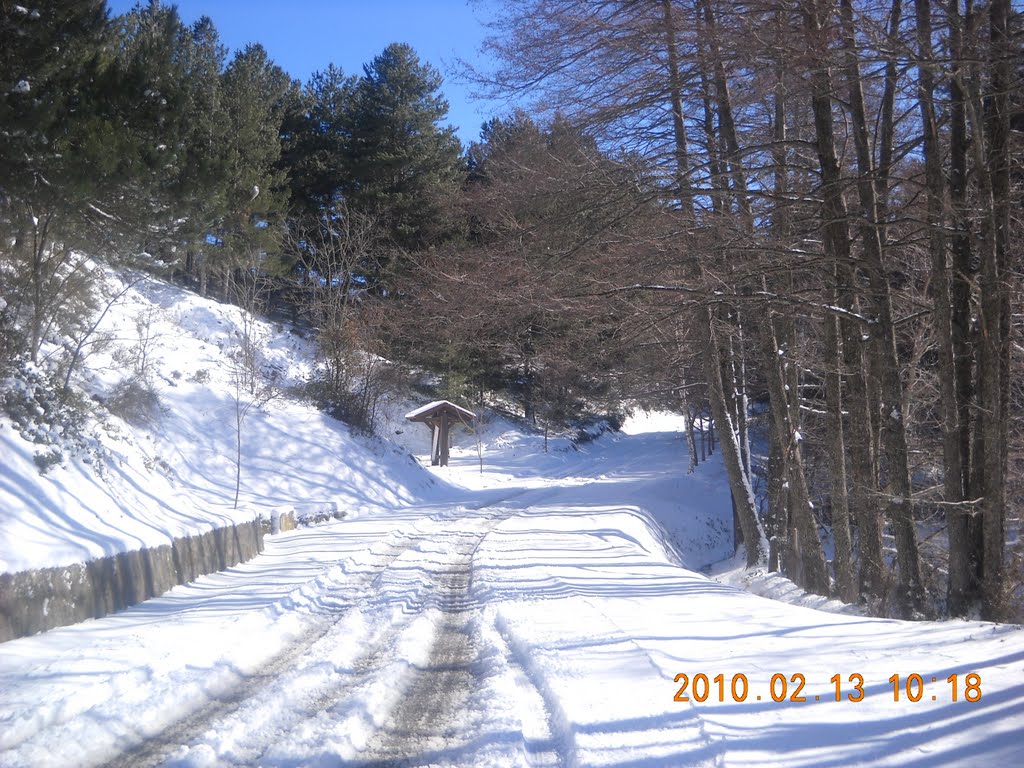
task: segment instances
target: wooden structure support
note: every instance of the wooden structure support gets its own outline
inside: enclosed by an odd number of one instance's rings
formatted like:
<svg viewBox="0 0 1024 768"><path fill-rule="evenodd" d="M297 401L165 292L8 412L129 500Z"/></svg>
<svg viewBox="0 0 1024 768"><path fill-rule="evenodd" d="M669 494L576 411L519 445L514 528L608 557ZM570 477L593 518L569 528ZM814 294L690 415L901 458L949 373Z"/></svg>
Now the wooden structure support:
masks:
<svg viewBox="0 0 1024 768"><path fill-rule="evenodd" d="M431 448L431 465L436 466L447 466L449 461L450 441L450 429L453 424L461 424L468 425L472 424L476 417L473 412L447 401L436 401L406 414L406 419L413 422L426 423L430 428L432 433Z"/></svg>

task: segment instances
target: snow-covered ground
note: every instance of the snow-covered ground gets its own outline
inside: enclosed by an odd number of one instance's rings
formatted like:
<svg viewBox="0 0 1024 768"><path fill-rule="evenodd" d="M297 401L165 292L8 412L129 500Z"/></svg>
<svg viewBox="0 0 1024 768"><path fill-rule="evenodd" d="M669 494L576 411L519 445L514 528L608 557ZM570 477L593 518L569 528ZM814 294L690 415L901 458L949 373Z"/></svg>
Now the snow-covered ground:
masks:
<svg viewBox="0 0 1024 768"><path fill-rule="evenodd" d="M299 504L306 510L332 504L352 517L381 503L393 506L428 500L435 481L402 450L382 441L357 438L339 423L287 394L307 377L312 364L312 344L280 326L259 321L247 332L261 346L260 367L274 375L282 395L263 406L254 405L244 418L241 433L242 469L239 507L233 508L236 473L236 404L246 408L255 399L231 385L237 366L234 357L246 328L239 308L205 299L152 278L136 283L112 306L95 336L104 343L84 361L84 384L93 395L111 401L125 382L143 379L157 400L133 409L132 425L111 414L90 426L109 457L102 462L84 452L40 475L33 455L47 452L48 446L25 441L8 419L0 416L0 573L71 564L123 551L169 543L170 539ZM35 431L53 429L40 414ZM95 470L97 464L104 466L102 480Z"/></svg>
<svg viewBox="0 0 1024 768"><path fill-rule="evenodd" d="M419 452L419 463L380 443L359 438L297 403L278 401L250 415L244 459L247 509L327 503L351 514L343 520L268 537L266 551L251 562L208 576L114 616L0 644L0 766L170 765L181 766L665 766L1018 765L1024 758L1024 636L1020 627L968 622L910 623L821 611L756 596L698 572L731 556L731 513L719 464L710 461L690 476L677 420L665 414L638 414L623 431L577 449L558 439L545 454L540 439L497 419L481 429L482 472L475 435L461 434L448 468L426 468L426 428L394 422L388 432ZM74 462L45 476L4 472L3 525L34 517L9 505L42 504L30 553L23 556L4 530L2 559L37 562L65 542L53 565L82 552L119 546L116 533L74 550L75 532L88 524L74 511L63 535L56 526L73 493L115 532L119 513L143 523L156 514L158 537L184 525L178 493L204 521L231 509L234 432L216 419L230 391L216 380L217 327L230 334L232 311L155 285L151 290L180 318L196 317L194 333L174 332L163 351L183 374L159 391L168 411L147 430L131 430L113 444L127 467L138 453L160 457L167 486L146 485L122 508ZM134 477L125 469L107 482L126 495ZM183 384L198 367L210 371L203 389ZM4 458L27 450L12 436L3 444Z"/></svg>

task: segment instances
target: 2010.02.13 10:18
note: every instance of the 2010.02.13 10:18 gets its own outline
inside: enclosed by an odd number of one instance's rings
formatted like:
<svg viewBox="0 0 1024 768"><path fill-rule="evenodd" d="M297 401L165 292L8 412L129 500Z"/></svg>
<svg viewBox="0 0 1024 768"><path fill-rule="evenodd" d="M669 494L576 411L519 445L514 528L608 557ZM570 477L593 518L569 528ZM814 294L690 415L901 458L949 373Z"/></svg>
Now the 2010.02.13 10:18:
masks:
<svg viewBox="0 0 1024 768"><path fill-rule="evenodd" d="M680 672L673 680L680 685L674 697L674 701L703 703L709 700L723 703L729 701L744 702L752 695L748 676L740 672L728 678L722 673L710 677L702 672L691 676ZM915 672L905 677L895 674L888 678L893 687L893 701L906 700L911 702L926 701L978 702L982 697L980 673L972 672L962 676L955 672L945 679L949 693L925 695L925 677ZM807 681L803 673L784 674L776 673L771 678L765 695L752 694L757 701L768 700L778 703L786 701L792 702L823 701L821 694L811 695L804 692ZM852 672L844 678L841 674L834 674L829 681L833 687L833 696L826 695L824 700L858 702L863 701L866 695L864 675ZM931 683L937 683L939 678L932 676Z"/></svg>

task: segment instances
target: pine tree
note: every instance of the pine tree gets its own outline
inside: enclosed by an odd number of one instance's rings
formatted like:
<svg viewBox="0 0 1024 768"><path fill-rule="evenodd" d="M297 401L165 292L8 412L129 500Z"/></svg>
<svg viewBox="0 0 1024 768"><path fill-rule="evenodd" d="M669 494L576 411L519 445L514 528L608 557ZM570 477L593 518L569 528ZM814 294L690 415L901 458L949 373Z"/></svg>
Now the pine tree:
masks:
<svg viewBox="0 0 1024 768"><path fill-rule="evenodd" d="M123 197L128 204L124 215L133 219L137 229L146 231L144 248L169 260L179 244L199 238L224 211L222 146L231 129L223 109L219 80L226 54L211 19L203 17L190 28L184 26L175 7L152 3L137 7L117 20L118 50L106 85L113 111L124 116L133 133L136 150L129 172L120 181L130 193Z"/></svg>
<svg viewBox="0 0 1024 768"><path fill-rule="evenodd" d="M229 117L232 135L227 146L227 181L229 185L230 208L237 212L256 214L265 217L282 208L282 197L288 197L284 187L284 175L278 168L281 152L280 135L287 95L294 86L286 73L271 60L261 45L253 44L238 53L226 69L222 79L224 107Z"/></svg>
<svg viewBox="0 0 1024 768"><path fill-rule="evenodd" d="M302 91L294 93L286 111L283 133L282 167L287 170L291 190L293 215L299 218L310 216L316 217L333 206L346 184L352 117L357 78L348 75L331 63L326 69L314 73Z"/></svg>
<svg viewBox="0 0 1024 768"><path fill-rule="evenodd" d="M421 62L413 49L405 44L391 44L366 67L356 89L348 158L350 174L344 192L350 203L356 209L381 215L396 246L403 249L420 249L445 234L444 208L447 199L456 191L464 173L460 144L451 127L442 125L448 110L448 103L439 92L441 77L432 67Z"/></svg>
<svg viewBox="0 0 1024 768"><path fill-rule="evenodd" d="M225 64L227 52L212 21L207 17L202 17L182 33L178 55L182 77L187 80L180 117L184 124L171 193L175 201L176 217L178 221L185 219L183 239L200 240L224 214L226 206L224 142L231 134L231 125L225 108L221 77Z"/></svg>
<svg viewBox="0 0 1024 768"><path fill-rule="evenodd" d="M109 53L109 29L103 0L66 0L47 4L43 10L30 10L18 4L4 3L0 10L0 102L0 200L4 200L2 219L20 245L26 243L35 227L31 220L44 221L54 212L82 208L82 202L90 197L88 176L83 177L81 166L83 152L100 149L104 138L113 139L116 132L110 121L90 112L94 102L94 83L102 72Z"/></svg>
<svg viewBox="0 0 1024 768"><path fill-rule="evenodd" d="M134 152L127 127L104 107L104 78L112 52L104 2L95 0L68 0L50 3L38 10L9 3L0 6L0 36L4 41L0 55L0 232L0 279L3 283L5 336L0 343L8 360L23 355L36 361L44 341L50 336L70 332L89 312L93 286L84 258L73 250L85 244L104 246L119 224L105 209L110 201L108 180ZM97 221L112 223L110 227L95 227Z"/></svg>
<svg viewBox="0 0 1024 768"><path fill-rule="evenodd" d="M221 77L222 106L230 132L222 142L223 166L221 181L224 198L223 216L215 231L217 244L208 250L223 278L234 274L236 284L243 271L252 275L255 271L263 273L278 271L275 260L279 230L277 224L286 211L288 196L285 175L279 166L281 155L281 129L289 96L295 87L286 73L271 60L261 45L253 44L238 52Z"/></svg>

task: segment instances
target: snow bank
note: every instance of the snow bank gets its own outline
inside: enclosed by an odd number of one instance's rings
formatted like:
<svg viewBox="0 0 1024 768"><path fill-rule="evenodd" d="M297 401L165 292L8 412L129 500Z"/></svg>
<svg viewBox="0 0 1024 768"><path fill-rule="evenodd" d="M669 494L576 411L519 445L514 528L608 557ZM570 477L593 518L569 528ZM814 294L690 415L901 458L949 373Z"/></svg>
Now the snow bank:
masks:
<svg viewBox="0 0 1024 768"><path fill-rule="evenodd" d="M343 425L287 393L307 377L314 363L312 345L281 326L263 322L251 323L247 332L259 342L261 368L278 382L284 395L248 413L237 445L236 419L237 389L232 385L233 357L247 328L240 309L203 298L149 277L133 286L111 309L96 332L108 342L84 361L81 384L97 398L107 401L127 381L143 381L159 405L147 418L130 423L113 414L102 414L92 428L102 449L98 458L79 454L41 474L35 456L40 447L24 439L6 418L0 421L0 573L15 573L33 568L62 567L149 547L170 546L173 539L241 523L286 505L302 510L330 508L350 517L381 506L402 507L437 496L437 482L403 451L379 440L356 437ZM240 446L242 461L239 507L234 509L236 456Z"/></svg>

